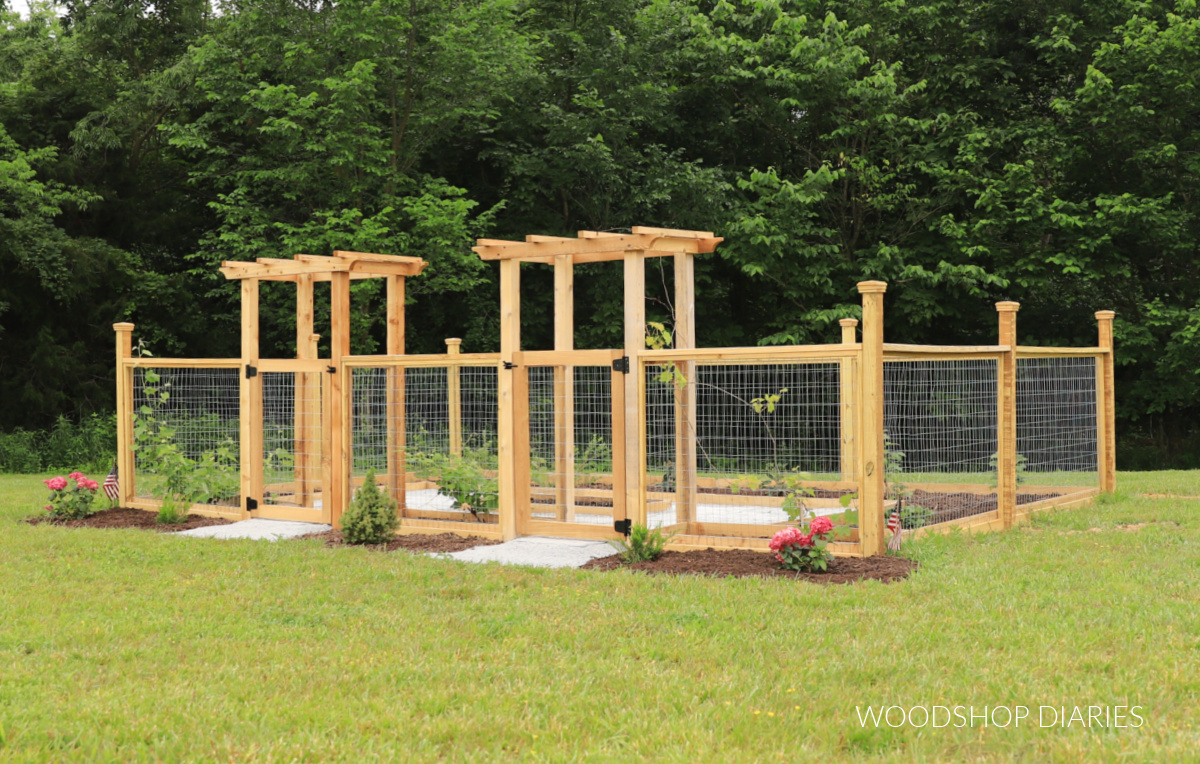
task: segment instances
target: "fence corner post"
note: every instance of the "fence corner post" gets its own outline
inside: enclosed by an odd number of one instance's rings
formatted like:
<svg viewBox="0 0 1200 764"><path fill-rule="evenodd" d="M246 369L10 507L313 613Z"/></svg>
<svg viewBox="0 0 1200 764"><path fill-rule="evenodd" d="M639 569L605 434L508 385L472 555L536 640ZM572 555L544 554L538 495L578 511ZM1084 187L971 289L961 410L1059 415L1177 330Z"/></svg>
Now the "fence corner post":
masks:
<svg viewBox="0 0 1200 764"><path fill-rule="evenodd" d="M1017 363L1016 350L1017 343L1016 316L1021 304L1011 301L996 302L999 321L998 344L1009 348L998 358L997 445L996 469L997 473L997 505L999 517L1003 528L1011 528L1014 522L1017 502L1017 471L1016 370Z"/></svg>
<svg viewBox="0 0 1200 764"><path fill-rule="evenodd" d="M1099 346L1104 352L1097 370L1097 416L1098 468L1101 492L1110 493L1116 490L1115 447L1115 353L1113 333L1113 322L1116 312L1109 310L1102 310L1095 313L1098 324Z"/></svg>
<svg viewBox="0 0 1200 764"><path fill-rule="evenodd" d="M884 522L884 471L885 467L884 436L883 322L884 318L883 299L888 284L881 281L866 281L856 284L862 297L862 334L860 372L859 418L862 441L859 448L859 521L861 553L865 556L875 556L885 553Z"/></svg>
<svg viewBox="0 0 1200 764"><path fill-rule="evenodd" d="M132 334L135 324L126 322L113 324L116 340L116 388L117 461L119 489L118 502L125 507L134 497L134 477L133 428L133 407L132 370L126 367L125 361L132 357Z"/></svg>

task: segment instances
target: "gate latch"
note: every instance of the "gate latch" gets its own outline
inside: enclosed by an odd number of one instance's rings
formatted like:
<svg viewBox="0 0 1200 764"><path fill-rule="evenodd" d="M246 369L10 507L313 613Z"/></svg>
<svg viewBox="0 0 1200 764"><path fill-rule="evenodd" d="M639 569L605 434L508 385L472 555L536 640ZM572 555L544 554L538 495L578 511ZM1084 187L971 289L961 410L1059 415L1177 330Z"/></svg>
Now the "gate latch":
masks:
<svg viewBox="0 0 1200 764"><path fill-rule="evenodd" d="M254 511L258 509L258 501L253 498L247 498L247 511Z"/></svg>
<svg viewBox="0 0 1200 764"><path fill-rule="evenodd" d="M626 374L630 373L630 360L628 356L623 356L620 358L613 360L612 365L613 370Z"/></svg>
<svg viewBox="0 0 1200 764"><path fill-rule="evenodd" d="M625 519L623 520L618 520L614 521L613 526L614 531L621 533L626 537L630 536L632 528L632 519Z"/></svg>
<svg viewBox="0 0 1200 764"><path fill-rule="evenodd" d="M257 367L250 365L245 365L245 379L251 379L257 376L258 372Z"/></svg>
<svg viewBox="0 0 1200 764"><path fill-rule="evenodd" d="M503 365L506 370L511 370L516 368L518 364L508 361L503 361Z"/></svg>

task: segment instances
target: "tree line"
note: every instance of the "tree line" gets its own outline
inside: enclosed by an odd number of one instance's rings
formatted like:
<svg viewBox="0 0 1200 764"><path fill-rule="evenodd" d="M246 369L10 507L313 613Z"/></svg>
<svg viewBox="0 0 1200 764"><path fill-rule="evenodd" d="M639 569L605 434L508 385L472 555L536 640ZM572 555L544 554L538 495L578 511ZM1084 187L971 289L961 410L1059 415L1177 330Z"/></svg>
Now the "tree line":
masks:
<svg viewBox="0 0 1200 764"><path fill-rule="evenodd" d="M1028 0L986 4L961 0L379 0L357 3L310 0L74 0L1 17L0 56L0 429L46 427L60 415L80 416L113 409L113 321L132 320L142 341L157 355L228 356L238 354L236 289L215 270L220 262L347 249L423 256L431 266L409 284L409 352L440 352L445 336L463 336L467 350L493 350L498 340L497 273L469 251L475 237L507 238L646 225L715 231L727 241L697 264L698 339L704 346L836 341L839 318L857 315L857 280L886 279L889 341L994 343L997 299L1018 300L1022 343L1095 344L1094 310L1115 309L1121 466L1200 466L1200 19L1195 2ZM577 347L615 347L621 342L621 307L613 264L580 266L577 278ZM530 269L524 290L525 343L547 348L552 336L550 269ZM291 285L264 286L264 355L292 355ZM370 352L382 346L383 299L378 282L354 283L354 352ZM651 319L669 321L668 276L651 271Z"/></svg>

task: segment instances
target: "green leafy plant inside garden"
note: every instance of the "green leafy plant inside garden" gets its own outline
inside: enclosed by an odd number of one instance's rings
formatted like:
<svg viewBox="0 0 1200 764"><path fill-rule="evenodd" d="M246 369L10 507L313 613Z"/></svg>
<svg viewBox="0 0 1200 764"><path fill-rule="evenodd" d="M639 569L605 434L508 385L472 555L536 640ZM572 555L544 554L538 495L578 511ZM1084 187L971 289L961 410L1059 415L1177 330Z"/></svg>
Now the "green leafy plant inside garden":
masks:
<svg viewBox="0 0 1200 764"><path fill-rule="evenodd" d="M612 545L620 551L621 560L627 564L654 561L662 554L666 546L674 536L674 533L665 533L660 529L651 529L644 525L635 525L631 528L629 537L624 541L610 541Z"/></svg>

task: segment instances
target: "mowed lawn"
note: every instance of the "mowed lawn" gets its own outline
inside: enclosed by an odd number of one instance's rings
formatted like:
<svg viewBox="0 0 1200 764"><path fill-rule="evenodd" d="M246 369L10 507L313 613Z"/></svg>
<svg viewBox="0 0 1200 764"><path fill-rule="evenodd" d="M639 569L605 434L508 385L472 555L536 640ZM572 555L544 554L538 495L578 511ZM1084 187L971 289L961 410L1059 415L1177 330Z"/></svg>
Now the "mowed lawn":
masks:
<svg viewBox="0 0 1200 764"><path fill-rule="evenodd" d="M1200 498L1200 472L1121 473L1121 495L1089 508L1046 514L1022 529L992 535L936 537L907 547L923 567L906 583L826 587L785 581L673 578L467 565L397 553L325 548L314 542L236 542L177 538L145 532L32 527L22 521L43 503L42 476L0 476L0 761L422 761L437 760L702 761L925 760L1136 761L1188 760L1200 749ZM881 705L1030 706L1036 716L1018 727L863 728L855 709ZM1038 727L1035 709L1040 706L1139 705L1141 728Z"/></svg>

